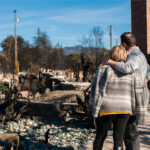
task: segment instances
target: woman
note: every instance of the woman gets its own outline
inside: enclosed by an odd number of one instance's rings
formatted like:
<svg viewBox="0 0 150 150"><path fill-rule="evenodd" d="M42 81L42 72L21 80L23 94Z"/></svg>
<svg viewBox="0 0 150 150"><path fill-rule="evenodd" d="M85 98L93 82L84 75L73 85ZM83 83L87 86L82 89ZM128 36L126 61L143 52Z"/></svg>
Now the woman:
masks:
<svg viewBox="0 0 150 150"><path fill-rule="evenodd" d="M113 124L113 132L114 146L114 150L123 150L123 138L125 130L126 125L129 118L131 114L138 115L139 123L140 123L142 117L140 118L139 116L141 116L144 114L146 107L142 101L143 96L142 83L140 78L138 74L135 72L132 74L128 74L126 75L119 72L114 69L110 66L108 65L104 65L98 69L94 77L93 78L91 85L90 101L89 103L92 110L92 114L95 119L96 117L96 137L93 145L93 149L96 150L101 150L108 131L111 125L112 122ZM111 59L117 61L117 62L126 60L126 51L124 47L120 46L116 46L111 49L110 54Z"/></svg>

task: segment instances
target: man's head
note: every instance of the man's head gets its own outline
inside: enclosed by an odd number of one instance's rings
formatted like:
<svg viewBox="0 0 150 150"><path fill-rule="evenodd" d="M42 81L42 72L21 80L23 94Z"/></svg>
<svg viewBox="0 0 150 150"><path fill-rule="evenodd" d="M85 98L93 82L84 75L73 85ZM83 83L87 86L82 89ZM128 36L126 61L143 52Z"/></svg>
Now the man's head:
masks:
<svg viewBox="0 0 150 150"><path fill-rule="evenodd" d="M121 40L121 45L123 45L126 49L127 50L132 49L130 48L136 46L136 40L134 35L130 32L126 32L124 33L120 36Z"/></svg>
<svg viewBox="0 0 150 150"><path fill-rule="evenodd" d="M110 58L115 61L118 62L122 61L126 61L127 56L125 47L121 46L116 46L112 48L110 52Z"/></svg>

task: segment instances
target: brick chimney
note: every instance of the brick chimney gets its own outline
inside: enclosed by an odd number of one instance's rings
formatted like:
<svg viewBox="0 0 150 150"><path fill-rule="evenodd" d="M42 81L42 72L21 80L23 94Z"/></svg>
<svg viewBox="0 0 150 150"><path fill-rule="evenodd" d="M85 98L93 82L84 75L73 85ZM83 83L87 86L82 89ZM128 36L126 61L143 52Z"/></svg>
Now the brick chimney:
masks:
<svg viewBox="0 0 150 150"><path fill-rule="evenodd" d="M131 16L132 22L131 20L132 28L132 33L136 36L137 44L146 56L148 60L149 64L150 62L150 0L131 0Z"/></svg>

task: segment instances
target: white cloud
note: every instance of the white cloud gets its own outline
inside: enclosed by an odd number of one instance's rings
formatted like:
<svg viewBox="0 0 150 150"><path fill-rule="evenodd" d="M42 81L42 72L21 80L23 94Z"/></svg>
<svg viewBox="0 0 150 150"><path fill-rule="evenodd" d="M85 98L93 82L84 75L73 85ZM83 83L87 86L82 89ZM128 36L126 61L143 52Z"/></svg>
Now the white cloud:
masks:
<svg viewBox="0 0 150 150"><path fill-rule="evenodd" d="M5 29L14 27L13 26L13 24L9 23L5 24L1 24L0 26L0 29Z"/></svg>
<svg viewBox="0 0 150 150"><path fill-rule="evenodd" d="M31 11L27 10L29 11L24 10L20 10L19 12L18 10L18 17L21 18L26 19L27 18L36 17L40 16L40 13L36 11Z"/></svg>
<svg viewBox="0 0 150 150"><path fill-rule="evenodd" d="M58 31L60 28L57 26L53 24L50 24L49 27L49 31L52 32Z"/></svg>
<svg viewBox="0 0 150 150"><path fill-rule="evenodd" d="M85 9L72 10L68 11L68 10L61 12L61 15L56 15L49 17L45 18L48 20L61 21L59 22L82 23L99 22L112 23L119 24L130 23L130 16L127 15L130 13L125 13L127 10L127 4L123 4L125 5L120 5L122 6L106 9L99 9L95 10Z"/></svg>
<svg viewBox="0 0 150 150"><path fill-rule="evenodd" d="M36 11L18 10L17 12L17 16L20 20L19 26L35 24L40 24L41 22L58 21L59 23L61 22L68 23L87 24L129 24L131 19L129 13L125 13L125 11L129 11L130 10L126 10L129 4L127 3L123 4L123 5L116 7L104 9L82 9L72 8L68 9L68 8L53 10ZM1 30L2 29L6 28L10 28L13 24L14 23L10 24L6 23L7 24L0 25ZM51 25L50 29L55 30L53 31L57 30L58 27ZM10 19L13 19L13 15L12 18Z"/></svg>
<svg viewBox="0 0 150 150"><path fill-rule="evenodd" d="M106 9L102 8L94 8L88 9L84 7L84 8L73 6L68 8L64 8L62 7L61 9L57 8L53 9L42 9L38 10L32 9L33 10L25 9L17 9L17 16L20 20L21 21L17 23L17 28L19 28L20 33L27 32L38 27L42 28L42 30L48 32L50 36L51 39L55 41L59 41L63 43L69 44L78 42L77 36L72 36L76 34L75 31L78 30L78 35L83 36L81 35L84 31L86 35L88 33L88 29L93 26L97 25L101 26L105 31L107 27L104 25L108 25L111 24L118 27L126 25L130 24L130 19L131 21L129 10L130 12L130 7L129 0L128 1L128 2L116 7L113 7L109 8L105 6ZM13 11L10 6L9 13L10 14L6 13L2 14L1 17L2 23L0 24L0 28L1 32L5 31L5 35L10 31L14 32L14 16ZM104 37L104 44L105 44L107 48L109 44L109 32L106 31L105 35L108 35ZM114 34L115 32L113 34L113 39L118 38ZM69 30L65 27L68 27L69 25ZM67 34L71 35L71 36L67 36ZM119 28L118 28L117 31L121 29ZM57 36L55 35L61 35L59 36L55 37ZM26 37L29 38L29 36ZM128 11L127 13L125 12ZM82 33L81 30L83 31ZM26 35L28 34L23 34ZM119 37L120 35L117 36Z"/></svg>

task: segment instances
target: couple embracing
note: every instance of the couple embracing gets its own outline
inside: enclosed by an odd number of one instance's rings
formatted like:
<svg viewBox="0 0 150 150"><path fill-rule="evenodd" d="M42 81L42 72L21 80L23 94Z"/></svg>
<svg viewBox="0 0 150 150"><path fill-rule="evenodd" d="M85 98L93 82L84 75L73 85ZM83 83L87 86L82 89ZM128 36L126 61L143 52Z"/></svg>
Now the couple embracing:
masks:
<svg viewBox="0 0 150 150"><path fill-rule="evenodd" d="M129 32L121 34L121 46L116 46L111 49L110 54L110 58L107 63L107 65L100 66L95 74L92 80L91 87L90 99L89 104L91 108L93 117L96 118L96 136L95 140L93 144L93 150L101 150L108 131L110 128L111 124L113 124L113 128L114 150L123 150L123 141L125 142L126 150L140 150L139 136L138 131L138 125L144 124L145 120L145 115L147 111L149 96L149 92L147 87L147 83L150 79L150 68L144 55L141 51L136 45L136 40L133 34Z"/></svg>

